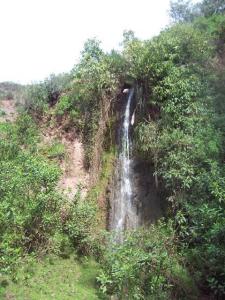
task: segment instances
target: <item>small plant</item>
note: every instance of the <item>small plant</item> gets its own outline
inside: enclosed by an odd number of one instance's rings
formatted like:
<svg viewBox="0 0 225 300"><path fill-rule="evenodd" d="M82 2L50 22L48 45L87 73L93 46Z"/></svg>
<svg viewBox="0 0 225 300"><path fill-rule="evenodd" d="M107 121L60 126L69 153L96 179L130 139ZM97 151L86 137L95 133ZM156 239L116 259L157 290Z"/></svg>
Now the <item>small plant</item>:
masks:
<svg viewBox="0 0 225 300"><path fill-rule="evenodd" d="M0 117L7 115L6 114L6 112L4 110L0 109Z"/></svg>
<svg viewBox="0 0 225 300"><path fill-rule="evenodd" d="M62 96L61 96L57 103L55 107L55 113L57 116L61 116L63 115L70 110L72 104L69 97L70 96L64 95Z"/></svg>
<svg viewBox="0 0 225 300"><path fill-rule="evenodd" d="M65 157L65 148L64 144L63 144L60 142L56 140L54 140L50 147L47 150L47 154L48 158L56 158L61 160L62 159Z"/></svg>

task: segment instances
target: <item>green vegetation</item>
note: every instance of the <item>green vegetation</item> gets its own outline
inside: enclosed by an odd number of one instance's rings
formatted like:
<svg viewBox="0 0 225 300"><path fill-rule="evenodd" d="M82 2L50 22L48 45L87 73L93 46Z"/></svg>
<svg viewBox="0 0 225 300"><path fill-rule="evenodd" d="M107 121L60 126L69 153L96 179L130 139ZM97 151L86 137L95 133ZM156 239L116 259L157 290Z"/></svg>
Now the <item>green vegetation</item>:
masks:
<svg viewBox="0 0 225 300"><path fill-rule="evenodd" d="M105 293L116 295L121 299L196 299L196 288L192 279L184 266L184 260L178 252L176 248L176 235L172 228L171 224L160 223L152 226L149 230L141 230L127 234L124 238L123 243L118 245L114 236L110 242L111 245L104 254L102 264L104 268L98 278L102 292Z"/></svg>
<svg viewBox="0 0 225 300"><path fill-rule="evenodd" d="M11 100L20 101L24 91L25 87L19 84L18 84L11 82L1 82L0 85L0 101L3 100Z"/></svg>
<svg viewBox="0 0 225 300"><path fill-rule="evenodd" d="M92 253L85 248L92 249L91 243L87 238L91 228L95 221L94 209L90 203L81 201L78 192L74 201L70 203L63 198L62 194L58 191L57 184L60 174L60 169L57 164L58 158L62 158L64 154L64 148L57 141L44 150L39 147L40 136L36 125L32 119L28 114L25 113L20 115L14 124L8 123L1 124L0 129L1 134L0 147L1 154L0 161L1 172L0 175L0 193L1 197L0 210L0 250L1 256L0 260L1 274L10 274L15 277L19 266L27 255L39 256L50 251L59 255L69 256L73 252L74 247L78 253ZM77 227L73 226L77 223Z"/></svg>
<svg viewBox="0 0 225 300"><path fill-rule="evenodd" d="M96 212L97 208L95 203L88 201L84 201L80 199L80 192L78 191L72 203L68 203L64 206L64 210L65 214L63 216L62 220L63 228L62 226L63 231L68 237L70 242L76 249L77 253L82 254L89 255L93 254L97 251L96 248L98 248L97 241L97 232L95 232L96 224Z"/></svg>
<svg viewBox="0 0 225 300"><path fill-rule="evenodd" d="M108 208L107 189L110 181L113 175L115 158L115 149L111 149L103 152L101 156L101 172L98 180L96 184L92 187L88 193L87 198L89 202L97 204L96 211L95 209L98 227L101 230L98 230L98 234L101 234L95 242L96 246L99 242L101 243L104 235L103 232L107 225L108 219L107 221L108 213ZM96 248L100 252L102 251L101 246Z"/></svg>
<svg viewBox="0 0 225 300"><path fill-rule="evenodd" d="M63 299L67 300L74 299L81 300L88 299L92 300L99 299L96 287L95 277L97 276L99 267L92 259L84 259L80 262L71 257L70 259L61 259L56 256L48 256L43 260L38 262L31 259L23 265L18 273L15 281L13 282L5 278L3 285L6 287L0 289L0 298L4 297L7 299L26 300L30 299L37 300L45 300L54 299L59 300Z"/></svg>
<svg viewBox="0 0 225 300"><path fill-rule="evenodd" d="M65 146L59 141L55 139L49 144L45 144L42 148L41 146L40 152L47 156L50 159L57 159L61 160L61 159L65 158L66 154Z"/></svg>
<svg viewBox="0 0 225 300"><path fill-rule="evenodd" d="M223 295L225 290L224 281L224 257L225 252L224 225L224 184L223 147L224 141L222 129L224 122L221 117L224 113L223 106L224 96L218 94L217 87L223 85L220 79L220 73L214 67L215 60L219 55L216 49L212 47L212 42L221 38L215 35L220 33L225 23L225 18L221 23L221 16L208 18L209 24L217 24L217 34L214 30L212 37L209 33L201 29L202 19L195 20L194 24L182 24L176 25L164 32L158 37L149 42L139 42L135 41L129 44L127 52L129 56L135 58L132 62L132 74L140 82L139 87L146 98L145 109L140 112L140 120L136 130L136 149L138 154L153 162L156 173L164 190L165 198L170 201L168 217L175 219L175 226L180 246L185 248L184 252L186 257L187 263L196 273L196 280L201 285L210 287L216 295ZM140 67L140 56L137 61L133 53L137 51L132 45L134 43L144 56ZM149 67L142 79L142 73L133 73L137 70ZM217 106L214 99L215 95L219 105Z"/></svg>
<svg viewBox="0 0 225 300"><path fill-rule="evenodd" d="M123 51L104 53L98 40L87 40L80 61L72 70L70 74L52 75L43 82L28 87L24 110L13 124L7 123L0 124L0 268L5 277L1 281L1 293L17 299L53 299L96 299L116 296L121 299L200 299L202 294L215 299L223 299L225 292L225 172L224 164L225 92L224 80L225 76L225 28L224 1L205 0L195 5L181 0L171 2L171 14L174 24L152 39L141 41L130 31L124 33ZM107 212L106 189L112 175L116 149L115 134L120 90L127 85L134 85L136 102L133 142L135 155L152 165L156 181L165 209L164 219L149 227L126 233L122 244L115 243L115 236L108 237L100 232L106 224ZM59 163L66 157L66 149L58 139L43 146L38 128L42 121L60 127L65 134L71 132L82 139L85 150L85 165L93 177L93 185L83 201L80 189L71 202L64 198L57 185L60 175ZM77 262L85 256L92 256L99 261L99 266L88 259L87 267ZM99 295L95 289L95 277L98 277ZM55 255L54 259L44 258L46 254ZM5 279L17 281L7 285ZM65 269L72 273L67 277ZM32 268L27 271L18 268ZM33 259L32 267L28 261Z"/></svg>
<svg viewBox="0 0 225 300"><path fill-rule="evenodd" d="M174 21L179 22L190 22L200 17L209 17L213 15L216 15L223 14L225 10L224 0L210 1L212 0L204 0L194 4L189 0L172 0L171 3L170 11L170 15Z"/></svg>
<svg viewBox="0 0 225 300"><path fill-rule="evenodd" d="M1 108L0 111L0 117L5 116L6 115L5 110L4 112Z"/></svg>
<svg viewBox="0 0 225 300"><path fill-rule="evenodd" d="M17 264L19 258L25 254L37 250L45 244L54 231L59 218L58 214L59 210L57 207L59 204L60 198L55 189L60 172L58 167L37 154L37 149L38 133L35 125L29 115L20 115L15 124L1 124L1 138L0 145L1 153L0 164L1 168L0 179L0 193L1 197L0 212L1 244L0 248L1 256L0 263L2 272L12 271Z"/></svg>

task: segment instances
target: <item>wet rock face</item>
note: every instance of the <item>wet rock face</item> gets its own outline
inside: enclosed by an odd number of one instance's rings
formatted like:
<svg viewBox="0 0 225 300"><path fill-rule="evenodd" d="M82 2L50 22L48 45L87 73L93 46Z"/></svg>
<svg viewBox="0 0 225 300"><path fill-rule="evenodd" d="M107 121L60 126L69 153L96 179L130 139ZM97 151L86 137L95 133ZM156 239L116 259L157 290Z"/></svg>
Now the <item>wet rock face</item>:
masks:
<svg viewBox="0 0 225 300"><path fill-rule="evenodd" d="M118 158L115 162L114 171L113 177L112 177L110 182L109 183L107 196L108 210L108 224L107 229L111 230L115 229L113 227L113 220L114 220L117 208L117 201L119 194L120 184L119 165Z"/></svg>
<svg viewBox="0 0 225 300"><path fill-rule="evenodd" d="M139 225L149 224L154 222L162 216L162 212L160 202L160 198L157 190L155 184L155 180L153 174L153 170L152 166L144 161L139 160L141 159L134 158L132 165L133 174L132 178L133 194L133 204L137 207L137 211L139 218Z"/></svg>
<svg viewBox="0 0 225 300"><path fill-rule="evenodd" d="M132 203L135 208L137 213L139 226L146 225L153 223L162 216L162 212L160 200L160 197L156 188L155 184L155 180L153 174L153 167L149 164L137 158L133 158L131 165L131 172L132 176L131 180L132 184ZM112 221L113 217L117 210L117 200L119 196L120 192L120 164L115 162L115 168L114 175L109 184L108 192L107 197L109 211L108 212L108 229L112 231ZM126 227L129 228L130 219L126 219Z"/></svg>

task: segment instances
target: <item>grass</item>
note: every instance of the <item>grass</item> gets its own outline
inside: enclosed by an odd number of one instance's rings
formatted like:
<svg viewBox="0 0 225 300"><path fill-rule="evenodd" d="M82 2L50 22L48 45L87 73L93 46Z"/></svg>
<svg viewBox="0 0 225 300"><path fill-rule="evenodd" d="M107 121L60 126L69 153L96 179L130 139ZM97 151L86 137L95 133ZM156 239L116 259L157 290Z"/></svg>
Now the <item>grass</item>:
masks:
<svg viewBox="0 0 225 300"><path fill-rule="evenodd" d="M90 259L83 260L83 262L79 262L73 258L66 259L62 259L58 257L50 256L40 262L34 261L23 266L18 273L16 282L4 280L0 278L1 283L0 294L0 299L9 300L76 300L90 300L99 299L95 278L98 274L98 265L94 260Z"/></svg>
<svg viewBox="0 0 225 300"><path fill-rule="evenodd" d="M55 139L49 144L45 144L45 145L41 147L40 152L44 155L48 157L50 159L57 159L61 160L61 159L65 158L66 152L64 144L63 144L59 141Z"/></svg>
<svg viewBox="0 0 225 300"><path fill-rule="evenodd" d="M51 158L57 158L61 159L64 158L65 154L65 146L61 143L56 140L55 140L49 148L48 151L48 157Z"/></svg>

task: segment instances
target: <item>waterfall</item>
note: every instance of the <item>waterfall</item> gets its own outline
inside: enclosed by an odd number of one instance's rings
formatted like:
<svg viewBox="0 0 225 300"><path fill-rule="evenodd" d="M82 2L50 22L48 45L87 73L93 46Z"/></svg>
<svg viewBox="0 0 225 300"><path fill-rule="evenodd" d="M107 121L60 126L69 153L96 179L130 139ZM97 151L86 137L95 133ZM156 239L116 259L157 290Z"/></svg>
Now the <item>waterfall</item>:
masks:
<svg viewBox="0 0 225 300"><path fill-rule="evenodd" d="M132 202L132 195L133 197L132 188L132 171L131 167L132 161L130 153L131 147L130 131L131 117L131 105L134 92L134 88L129 90L128 98L125 110L124 120L122 126L120 141L121 145L121 150L119 156L119 160L118 164L119 168L119 184L115 199L113 201L113 208L111 214L111 228L117 232L125 231L123 230L128 229L137 227L138 223L138 218L136 208Z"/></svg>

